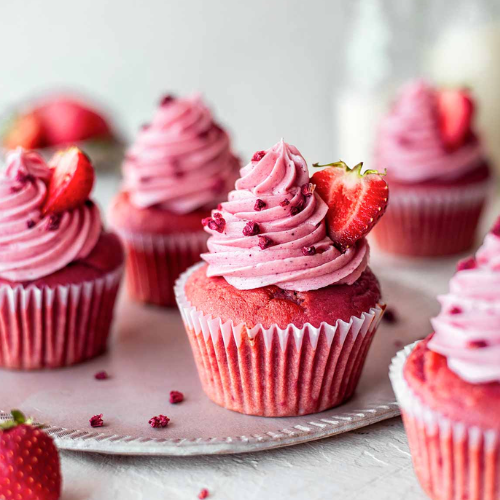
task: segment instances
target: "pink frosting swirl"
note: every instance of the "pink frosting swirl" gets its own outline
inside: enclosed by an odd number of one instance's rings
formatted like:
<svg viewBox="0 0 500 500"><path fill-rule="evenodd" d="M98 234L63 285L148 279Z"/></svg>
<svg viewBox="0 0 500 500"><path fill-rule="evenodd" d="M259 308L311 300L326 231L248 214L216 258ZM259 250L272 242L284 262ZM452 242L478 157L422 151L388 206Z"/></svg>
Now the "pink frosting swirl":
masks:
<svg viewBox="0 0 500 500"><path fill-rule="evenodd" d="M325 217L328 207L309 183L309 176L306 162L297 149L281 141L268 150L256 153L250 163L241 170L241 177L236 183L236 189L230 193L228 201L221 204L221 209L212 212L212 219L204 221L205 228L211 235L208 242L209 253L203 254L202 258L208 263L208 276L222 276L232 285L241 290L258 288L269 285L276 285L283 289L299 291L315 290L333 284L353 284L366 268L369 252L368 243L363 239L343 253L336 249L326 233Z"/></svg>
<svg viewBox="0 0 500 500"><path fill-rule="evenodd" d="M476 255L476 259L470 259L461 265L450 283L450 293L440 297L442 311L432 322L436 333L428 344L430 349L447 357L449 368L466 381L473 383L500 382L500 229L497 234L491 233L486 236L484 243Z"/></svg>
<svg viewBox="0 0 500 500"><path fill-rule="evenodd" d="M63 268L70 263L88 256L95 246L101 232L101 220L98 208L91 202L71 211L56 215L42 217L41 211L47 192L47 183L51 176L51 171L40 156L33 152L28 152L18 149L7 157L7 167L0 177L0 278L11 281L20 282L33 280L47 276Z"/></svg>
<svg viewBox="0 0 500 500"><path fill-rule="evenodd" d="M416 81L404 87L398 100L391 111L381 123L376 150L376 156L379 170L387 169L389 176L402 182L415 183L436 179L447 180L455 180L478 167L484 159L484 152L478 140L472 139L454 151L447 151L440 136L437 102L437 91L424 81Z"/></svg>
<svg viewBox="0 0 500 500"><path fill-rule="evenodd" d="M124 189L129 192L132 203L138 207L158 206L175 213L184 214L213 204L214 200L223 196L233 187L239 166L238 161L231 151L228 134L214 122L212 115L199 96L184 98L174 98L167 96L158 109L151 123L142 128L134 144L128 152L123 166L124 178Z"/></svg>

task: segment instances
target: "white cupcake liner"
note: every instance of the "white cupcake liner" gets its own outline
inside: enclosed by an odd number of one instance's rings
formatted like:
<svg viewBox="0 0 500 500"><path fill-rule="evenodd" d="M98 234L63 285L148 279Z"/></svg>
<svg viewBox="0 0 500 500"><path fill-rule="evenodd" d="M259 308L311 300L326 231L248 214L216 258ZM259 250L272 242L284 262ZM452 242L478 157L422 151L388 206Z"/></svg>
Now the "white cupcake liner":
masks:
<svg viewBox="0 0 500 500"><path fill-rule="evenodd" d="M191 344L204 390L211 399L222 406L242 413L269 416L287 416L318 412L340 404L351 396L357 384L370 345L383 313L384 306L378 305L358 317L353 317L347 322L338 320L334 326L323 322L318 328L306 323L301 329L291 324L284 328L274 326L267 328L260 324L248 329L243 323L235 324L232 320L224 321L206 314L192 306L185 294L184 289L189 276L204 264L200 263L192 267L180 277L175 286L176 298Z"/></svg>
<svg viewBox="0 0 500 500"><path fill-rule="evenodd" d="M467 251L473 246L477 227L481 213L491 187L491 181L475 185L452 188L438 188L426 189L410 186L404 189L395 189L391 191L389 206L386 214L373 230L373 235L378 247L389 253L413 256L433 256L448 255Z"/></svg>
<svg viewBox="0 0 500 500"><path fill-rule="evenodd" d="M209 235L203 231L165 235L143 234L116 230L123 242L127 253L126 262L126 282L128 291L132 298L139 301L164 306L175 306L174 285L181 273L200 260L200 254L207 250L206 243Z"/></svg>
<svg viewBox="0 0 500 500"><path fill-rule="evenodd" d="M121 267L97 279L77 284L39 287L32 285L12 287L8 285L0 285L0 367L18 369L28 369L57 368L78 363L102 353L105 349L113 314L113 309L123 271Z"/></svg>
<svg viewBox="0 0 500 500"><path fill-rule="evenodd" d="M427 206L440 207L450 205L454 210L458 207L463 208L476 205L482 202L490 193L495 185L491 179L486 181L470 185L451 187L442 187L436 186L430 189L409 185L402 188L393 189L390 194L390 205L396 204L406 206L420 207L423 202Z"/></svg>
<svg viewBox="0 0 500 500"><path fill-rule="evenodd" d="M426 493L434 499L466 500L471 499L500 500L500 431L473 426L449 418L425 405L421 400L410 388L404 378L403 371L407 358L419 342L415 342L401 350L392 361L389 374L395 394L401 409L416 473Z"/></svg>

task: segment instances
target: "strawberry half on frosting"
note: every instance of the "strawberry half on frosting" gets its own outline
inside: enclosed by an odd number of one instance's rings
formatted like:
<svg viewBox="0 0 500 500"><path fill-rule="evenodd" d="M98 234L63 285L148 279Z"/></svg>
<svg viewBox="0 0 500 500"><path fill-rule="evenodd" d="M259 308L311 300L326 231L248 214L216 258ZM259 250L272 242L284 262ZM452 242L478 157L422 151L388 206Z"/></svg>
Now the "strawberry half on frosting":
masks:
<svg viewBox="0 0 500 500"><path fill-rule="evenodd" d="M363 170L363 164L360 163L351 169L344 162L340 161L326 165L313 164L317 167L326 166L327 168L315 173L311 180L316 186L316 190L329 207L326 219L328 233L337 248L344 251L369 233L385 212L388 204L389 190L388 185L384 178L384 175L375 170Z"/></svg>

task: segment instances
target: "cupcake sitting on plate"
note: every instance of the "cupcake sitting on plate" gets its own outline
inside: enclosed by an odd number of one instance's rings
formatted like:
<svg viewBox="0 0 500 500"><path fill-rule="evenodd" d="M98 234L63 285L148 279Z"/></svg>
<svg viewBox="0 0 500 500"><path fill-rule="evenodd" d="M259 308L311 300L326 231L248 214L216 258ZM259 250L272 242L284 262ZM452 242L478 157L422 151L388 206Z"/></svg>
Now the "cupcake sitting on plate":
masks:
<svg viewBox="0 0 500 500"><path fill-rule="evenodd" d="M211 113L199 96L176 98L169 95L163 98L150 124L142 126L135 142L128 151L123 166L124 183L121 191L115 199L110 212L111 223L123 239L127 253L126 283L130 296L139 301L164 306L175 305L173 287L180 274L199 259L200 254L206 250L207 236L200 227L199 220L210 215L210 208L222 200L233 186L238 173L239 163L232 151L229 136L215 121Z"/></svg>
<svg viewBox="0 0 500 500"><path fill-rule="evenodd" d="M361 164L351 170L342 162L328 166L310 179L306 162L297 149L281 141L268 150L256 152L250 163L242 169L235 188L228 197L202 224L211 236L208 243L209 252L202 255L206 263L193 266L180 278L176 286L176 294L203 387L209 398L221 406L246 414L268 416L292 416L322 411L345 402L354 393L370 345L383 312L378 281L368 266L369 248L365 236L385 210L388 197L388 185L378 173L371 171L361 174Z"/></svg>
<svg viewBox="0 0 500 500"><path fill-rule="evenodd" d="M399 98L381 124L377 142L376 155L377 169L382 170L387 169L387 177L391 186L391 205L384 218L373 233L377 246L389 253L410 256L442 256L467 251L473 246L479 219L492 182L487 157L480 140L473 129L473 121L475 104L469 91L457 89L437 89L422 80L404 86Z"/></svg>
<svg viewBox="0 0 500 500"><path fill-rule="evenodd" d="M8 155L6 169L0 173L0 367L22 369L57 368L77 363L98 355L105 350L123 265L123 251L118 237L103 230L99 209L89 198L94 179L94 172L89 160L78 148L71 148L56 155L50 163L50 168L38 153L18 149Z"/></svg>
<svg viewBox="0 0 500 500"><path fill-rule="evenodd" d="M416 473L426 493L434 500L500 499L500 218L474 257L460 262L455 276L451 280L449 293L441 297L442 312L432 321L435 333L415 346L409 346L394 359L391 368L391 378L402 412Z"/></svg>

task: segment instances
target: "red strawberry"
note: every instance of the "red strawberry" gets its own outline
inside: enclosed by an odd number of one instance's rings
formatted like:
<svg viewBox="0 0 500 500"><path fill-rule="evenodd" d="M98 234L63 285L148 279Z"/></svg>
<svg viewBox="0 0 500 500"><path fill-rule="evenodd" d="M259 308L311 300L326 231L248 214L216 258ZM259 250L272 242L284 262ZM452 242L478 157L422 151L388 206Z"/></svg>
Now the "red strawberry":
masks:
<svg viewBox="0 0 500 500"><path fill-rule="evenodd" d="M438 92L438 107L440 131L443 143L447 149L453 150L461 146L467 139L470 135L471 129L471 125L474 112L474 104L468 90L446 89Z"/></svg>
<svg viewBox="0 0 500 500"><path fill-rule="evenodd" d="M361 174L362 162L350 170L344 162L339 162L326 165L313 164L315 167L324 166L330 167L314 174L311 180L316 186L316 191L327 204L329 208L326 218L328 233L334 243L340 250L344 251L369 232L385 212L388 201L388 186L382 175L374 170L368 170Z"/></svg>
<svg viewBox="0 0 500 500"><path fill-rule="evenodd" d="M12 414L13 420L0 425L0 498L6 500L59 500L61 493L61 477L59 455L51 437L39 429L29 424L21 412L13 409Z"/></svg>
<svg viewBox="0 0 500 500"><path fill-rule="evenodd" d="M85 202L88 198L92 190L94 179L94 170L89 159L82 151L75 147L56 153L49 163L52 169L52 176L49 183L47 197L42 211L44 215L49 214L55 214L76 208Z"/></svg>
<svg viewBox="0 0 500 500"><path fill-rule="evenodd" d="M57 145L66 144L93 138L108 138L112 135L109 126L104 118L94 110L84 105L76 99L65 97L55 97L41 104L35 111L43 126L44 134L48 145Z"/></svg>
<svg viewBox="0 0 500 500"><path fill-rule="evenodd" d="M35 149L43 146L43 141L42 124L38 117L35 113L29 113L17 116L14 120L12 125L8 129L3 139L4 146L8 149L14 149L18 147L22 147L26 149Z"/></svg>

